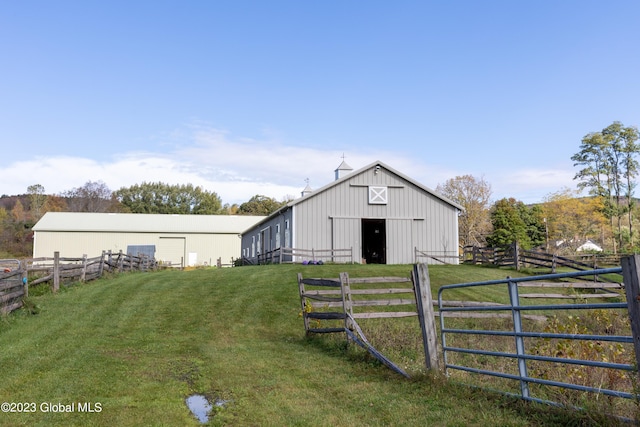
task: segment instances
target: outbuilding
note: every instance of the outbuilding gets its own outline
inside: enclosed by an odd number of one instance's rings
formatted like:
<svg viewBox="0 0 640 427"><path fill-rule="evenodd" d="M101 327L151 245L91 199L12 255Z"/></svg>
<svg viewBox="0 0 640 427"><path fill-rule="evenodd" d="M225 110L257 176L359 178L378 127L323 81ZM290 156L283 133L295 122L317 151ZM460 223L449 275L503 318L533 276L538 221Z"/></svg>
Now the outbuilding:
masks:
<svg viewBox="0 0 640 427"><path fill-rule="evenodd" d="M121 252L133 255L143 254L154 256L156 260L173 265L193 266L215 265L220 258L222 264L228 264L240 254L240 233L266 217L262 216L220 215L181 215L157 214L101 213L47 212L33 227L34 236L33 257L53 257L54 252L59 252L62 257L100 256L103 251Z"/></svg>
<svg viewBox="0 0 640 427"><path fill-rule="evenodd" d="M334 256L338 250L350 250L352 262L390 264L408 264L417 262L418 254L423 257L419 262L440 263L458 263L458 216L463 207L378 160L356 171L344 162L335 170L335 181L315 191L307 185L301 197L288 203L280 209L257 223L242 233L242 256L245 261L253 264L277 260L281 262L303 262L306 256L296 256L296 250L314 254L315 261L345 261Z"/></svg>

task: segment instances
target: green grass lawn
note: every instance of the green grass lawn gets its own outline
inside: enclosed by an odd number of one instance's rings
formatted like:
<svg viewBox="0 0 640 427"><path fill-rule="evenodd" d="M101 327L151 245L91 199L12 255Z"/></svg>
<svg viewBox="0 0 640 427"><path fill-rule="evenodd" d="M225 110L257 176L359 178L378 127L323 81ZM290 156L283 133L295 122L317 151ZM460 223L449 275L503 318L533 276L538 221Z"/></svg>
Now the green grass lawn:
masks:
<svg viewBox="0 0 640 427"><path fill-rule="evenodd" d="M23 310L0 319L0 363L1 369L0 402L13 402L36 411L27 413L0 413L0 425L84 426L201 425L185 405L185 398L195 393L230 402L210 416L209 425L259 426L383 426L394 425L479 426L590 425L589 417L507 398L503 396L453 384L436 375L418 373L410 381L385 368L360 348L345 348L343 336L305 338L295 274L302 271L306 277L336 277L345 270L353 277L408 276L412 266L338 265L311 266L277 265L271 266L124 274L62 289L57 295L46 294L30 297L31 312ZM434 292L443 284L503 278L516 272L469 266L432 266L429 271ZM95 412L80 412L80 406L89 403ZM51 412L59 405L74 412Z"/></svg>

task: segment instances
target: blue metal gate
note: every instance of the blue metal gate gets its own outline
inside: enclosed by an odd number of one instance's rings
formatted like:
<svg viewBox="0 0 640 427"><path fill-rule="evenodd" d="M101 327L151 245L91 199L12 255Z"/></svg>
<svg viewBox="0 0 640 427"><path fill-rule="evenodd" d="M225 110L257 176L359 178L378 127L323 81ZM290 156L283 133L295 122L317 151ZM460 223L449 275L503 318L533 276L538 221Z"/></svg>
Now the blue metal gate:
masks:
<svg viewBox="0 0 640 427"><path fill-rule="evenodd" d="M578 318L572 316L573 310L585 310L589 313L604 313L611 310L617 312L616 316L627 315L627 305L622 292L616 302L589 303L585 298L577 303L561 304L549 304L545 294L541 294L545 304L524 303L519 295L519 287L534 286L528 282L544 282L551 286L559 280L590 276L595 289L600 285L595 280L603 275L622 273L622 267L579 272L555 274L490 281L449 285L440 288L438 294L442 348L446 374L450 375L455 371L463 371L468 373L502 378L498 383L510 383L510 390L497 390L504 393L515 395L527 400L553 404L566 404L548 399L548 395L540 397L531 391L531 386L535 384L585 392L597 393L624 399L637 399L632 386L622 389L611 389L598 385L573 384L568 377L559 381L556 375L540 375L546 368L537 369L537 374L533 375L529 368L533 363L538 367L548 364L551 370L561 364L565 367L570 366L576 376L582 375L583 370L594 368L605 368L626 376L636 369L633 354L629 357L630 363L619 363L602 356L597 360L586 360L579 358L580 354L571 354L556 350L555 354L540 354L541 343L579 341L586 343L585 348L596 349L621 345L633 353L633 339L629 328L622 331L610 331L604 334L591 334L582 330L545 330L540 317L555 320L556 324L565 327L568 319L579 325ZM478 301L470 305L451 299L464 296L467 288L476 288L472 295L490 294L494 301ZM492 318L492 327L501 321L499 330L482 329L478 318ZM484 349L461 345L472 341ZM489 363L486 359L503 361L503 363ZM490 344L493 340L502 342L497 346ZM596 318L587 318L591 322L597 322ZM501 303L495 303L497 296Z"/></svg>

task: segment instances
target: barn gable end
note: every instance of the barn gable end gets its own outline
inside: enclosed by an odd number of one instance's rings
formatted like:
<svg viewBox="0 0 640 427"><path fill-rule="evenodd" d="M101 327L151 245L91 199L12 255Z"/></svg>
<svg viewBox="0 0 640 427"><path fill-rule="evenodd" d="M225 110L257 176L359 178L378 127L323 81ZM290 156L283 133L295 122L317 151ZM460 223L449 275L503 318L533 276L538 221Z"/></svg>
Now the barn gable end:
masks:
<svg viewBox="0 0 640 427"><path fill-rule="evenodd" d="M413 263L415 249L454 258L458 250L458 214L463 208L381 162L375 162L359 170L342 176L335 181L289 204L254 227L244 232L242 240L243 255L252 260L256 260L257 255L277 248L277 244L271 238L273 229L283 227L284 221L288 221L291 247L298 249L352 249L355 262L398 264ZM280 246L287 246L280 240Z"/></svg>

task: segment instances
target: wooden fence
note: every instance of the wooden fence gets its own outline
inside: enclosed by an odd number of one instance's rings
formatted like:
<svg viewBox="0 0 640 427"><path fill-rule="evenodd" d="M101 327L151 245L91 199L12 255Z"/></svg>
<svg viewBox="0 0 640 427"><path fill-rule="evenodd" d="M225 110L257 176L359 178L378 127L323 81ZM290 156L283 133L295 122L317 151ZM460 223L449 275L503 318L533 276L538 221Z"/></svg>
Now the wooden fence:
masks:
<svg viewBox="0 0 640 427"><path fill-rule="evenodd" d="M615 266L620 265L620 260L623 255L602 255L598 254L578 255L570 257L566 257L540 251L526 250L521 248L515 243L506 248L483 248L475 246L470 246L463 248L462 262L469 264L487 264L499 266L513 266L518 270L522 267L534 266L537 267L549 268L553 274L557 268L562 267L582 271L599 268L603 266Z"/></svg>
<svg viewBox="0 0 640 427"><path fill-rule="evenodd" d="M472 308L481 310L503 306L494 302L448 300L440 301L432 299L427 264L415 264L410 278L398 277L380 277L352 278L346 273L341 273L338 278L304 278L300 272L297 277L305 334L346 333L347 341L352 340L366 349L386 365L400 374L408 375L370 345L357 323L359 319L418 317L422 329L426 369L437 368L439 364L437 353L438 340L435 325L435 318L441 316L461 318L512 318L510 313L476 311L438 312L433 307L456 307L462 310ZM519 296L526 299L568 299L579 300L624 298L624 286L619 283L585 282L562 282L537 281L519 284L530 291ZM522 318L542 323L548 319L545 315L523 314Z"/></svg>
<svg viewBox="0 0 640 427"><path fill-rule="evenodd" d="M414 263L419 263L422 261L426 260L434 262L437 264L458 264L460 257L455 252L453 253L444 251L440 252L436 251L424 251L420 250L416 247L414 250Z"/></svg>
<svg viewBox="0 0 640 427"><path fill-rule="evenodd" d="M15 310L21 307L23 298L28 297L28 287L26 284L26 273L21 267L21 261L12 259L10 260L0 260L0 313L5 314Z"/></svg>
<svg viewBox="0 0 640 427"><path fill-rule="evenodd" d="M353 263L353 252L352 248L344 249L301 249L285 247L281 247L258 255L257 260L257 264L276 264L302 262L306 261L311 263L324 262ZM247 258L243 258L243 264L254 264L251 260Z"/></svg>
<svg viewBox="0 0 640 427"><path fill-rule="evenodd" d="M125 254L121 251L117 253L103 251L102 256L89 258L86 255L80 258L60 257L59 252L55 252L53 257L32 258L23 260L0 260L0 266L2 270L0 274L0 312L8 313L22 307L24 298L28 297L29 286L34 286L44 283L49 283L54 293L58 291L61 283L70 282L83 282L100 278L106 272L120 273L127 271L144 271L156 269L158 265L155 260L145 256L137 256Z"/></svg>
<svg viewBox="0 0 640 427"><path fill-rule="evenodd" d="M409 376L376 350L367 340L358 324L356 319L395 318L417 316L422 330L426 365L427 369L438 369L436 330L429 278L426 264L415 265L410 278L392 277L352 278L346 273L341 273L339 279L303 278L302 274L298 273L298 282L304 325L306 334L319 333L345 333L348 341L352 340L367 350L387 366L405 376Z"/></svg>

